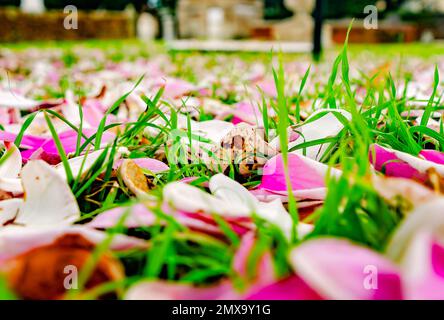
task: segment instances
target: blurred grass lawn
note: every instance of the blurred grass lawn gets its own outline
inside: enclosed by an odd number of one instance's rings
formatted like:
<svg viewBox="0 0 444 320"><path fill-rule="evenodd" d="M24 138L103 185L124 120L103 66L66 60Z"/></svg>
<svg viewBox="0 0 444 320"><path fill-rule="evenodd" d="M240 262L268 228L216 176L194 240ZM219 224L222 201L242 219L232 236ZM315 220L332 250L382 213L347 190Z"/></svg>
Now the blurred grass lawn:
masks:
<svg viewBox="0 0 444 320"><path fill-rule="evenodd" d="M166 52L166 46L161 42L143 42L136 39L126 39L124 40L96 40L74 41L54 41L7 43L1 44L0 48L4 48L16 50L23 50L32 48L41 49L48 49L57 48L69 50L79 47L94 48L106 50L120 51L124 54L125 50L130 47L139 49L147 54ZM444 42L439 42L430 44L418 43L375 44L349 44L349 51L350 55L359 54L366 51L383 56L416 56L424 58L439 55L444 55ZM254 53L228 53L238 55L241 57L257 56L262 54ZM337 45L324 51L327 53L334 53L339 51L341 46ZM220 52L212 52L211 54L220 54ZM192 54L191 52L186 52Z"/></svg>

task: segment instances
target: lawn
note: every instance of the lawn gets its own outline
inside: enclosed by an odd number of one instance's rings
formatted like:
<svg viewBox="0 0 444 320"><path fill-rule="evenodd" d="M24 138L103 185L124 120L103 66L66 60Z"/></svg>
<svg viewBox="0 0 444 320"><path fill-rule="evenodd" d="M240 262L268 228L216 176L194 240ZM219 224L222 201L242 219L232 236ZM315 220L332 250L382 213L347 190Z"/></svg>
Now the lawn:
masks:
<svg viewBox="0 0 444 320"><path fill-rule="evenodd" d="M443 98L444 44L346 45L327 49L320 63L314 63L308 54L256 53L215 53L169 52L161 43L146 44L127 40L50 43L4 44L0 51L0 298L37 299L415 299L443 298L444 279L442 274L444 245L444 151Z"/></svg>

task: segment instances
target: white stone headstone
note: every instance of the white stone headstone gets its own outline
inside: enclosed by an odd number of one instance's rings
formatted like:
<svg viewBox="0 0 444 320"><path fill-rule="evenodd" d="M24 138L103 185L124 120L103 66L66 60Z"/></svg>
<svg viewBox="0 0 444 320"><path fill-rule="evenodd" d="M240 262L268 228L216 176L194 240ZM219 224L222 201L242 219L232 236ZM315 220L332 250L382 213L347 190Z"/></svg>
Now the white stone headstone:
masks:
<svg viewBox="0 0 444 320"><path fill-rule="evenodd" d="M22 0L21 3L21 10L26 13L41 13L45 11L45 7L44 2L43 0Z"/></svg>
<svg viewBox="0 0 444 320"><path fill-rule="evenodd" d="M212 40L219 40L224 38L225 18L225 12L223 8L219 7L211 7L207 9L206 24L207 22L207 37Z"/></svg>
<svg viewBox="0 0 444 320"><path fill-rule="evenodd" d="M158 27L156 19L150 14L145 12L139 16L139 18L137 24L137 34L139 39L144 40L151 40L155 38L156 34L158 31Z"/></svg>

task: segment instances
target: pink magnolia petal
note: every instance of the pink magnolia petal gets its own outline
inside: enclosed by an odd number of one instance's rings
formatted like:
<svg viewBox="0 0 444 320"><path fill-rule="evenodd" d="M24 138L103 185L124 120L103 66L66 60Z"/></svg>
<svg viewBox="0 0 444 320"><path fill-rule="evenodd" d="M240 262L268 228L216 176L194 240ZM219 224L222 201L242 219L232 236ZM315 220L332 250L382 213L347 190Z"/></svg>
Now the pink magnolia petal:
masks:
<svg viewBox="0 0 444 320"><path fill-rule="evenodd" d="M87 224L90 227L100 229L105 229L115 227L123 218L124 220L124 225L128 228L135 228L143 226L150 226L154 224L158 220L155 214L148 209L145 205L141 204L137 204L133 206L128 208L124 207L120 207L109 210L102 213L95 217L94 220ZM124 219L122 216L126 214L129 214Z"/></svg>
<svg viewBox="0 0 444 320"><path fill-rule="evenodd" d="M128 290L125 299L128 300L207 300L230 299L235 299L236 295L233 291L232 285L228 282L223 282L220 284L208 287L194 287L190 285L163 281L153 281L151 282L142 282L135 285Z"/></svg>
<svg viewBox="0 0 444 320"><path fill-rule="evenodd" d="M318 188L324 188L325 186L324 179L314 168L307 165L307 162L303 161L301 156L293 154L288 154L288 165L291 184L293 190L302 190ZM258 189L263 189L271 191L286 191L287 189L285 177L284 165L282 155L277 155L268 161L263 168L263 174L262 181Z"/></svg>
<svg viewBox="0 0 444 320"><path fill-rule="evenodd" d="M46 140L45 138L29 135L24 135L22 139L20 147L30 149L35 149L41 146ZM11 133L4 131L0 131L0 141L4 141L13 143L18 135Z"/></svg>
<svg viewBox="0 0 444 320"><path fill-rule="evenodd" d="M400 177L415 179L422 181L426 179L426 171L432 168L436 170L439 174L444 175L444 164L440 163L442 160L442 155L437 152L423 151L422 157L418 157L407 153L396 150L387 149L377 145L371 147L369 152L370 162L374 165L376 170L381 170L385 169L386 175ZM427 157L431 159L430 162Z"/></svg>
<svg viewBox="0 0 444 320"><path fill-rule="evenodd" d="M41 146L40 148L39 148L35 150L28 150L22 153L22 155L26 161L24 162L28 162L30 160L42 160L49 164L53 165L57 165L61 162L61 158L59 154L58 153L50 152L45 151ZM27 155L30 154L29 156Z"/></svg>
<svg viewBox="0 0 444 320"><path fill-rule="evenodd" d="M189 184L190 184L199 179L201 178L199 177L187 177L180 180L178 181L183 182ZM205 188L209 188L209 182L207 181L203 182L198 185Z"/></svg>
<svg viewBox="0 0 444 320"><path fill-rule="evenodd" d="M85 105L83 109L83 113L85 121L91 126L95 128L97 128L105 115L105 111L103 109L102 111L102 106L95 103L90 103L89 105ZM108 125L112 123L116 122L116 117L112 114L107 115L106 123L104 124Z"/></svg>
<svg viewBox="0 0 444 320"><path fill-rule="evenodd" d="M390 241L386 250L388 256L395 261L398 262L402 269L404 278L406 297L408 299L444 299L444 248L442 242L442 232L444 224L443 215L444 201L441 197L416 207L399 226Z"/></svg>
<svg viewBox="0 0 444 320"><path fill-rule="evenodd" d="M243 122L247 123L251 125L256 125L260 127L264 127L262 112L258 105L250 102L243 101L236 104L236 108L234 111L234 116L231 122L236 125ZM274 110L269 110L268 113L269 116L275 116Z"/></svg>
<svg viewBox="0 0 444 320"><path fill-rule="evenodd" d="M326 188L315 188L317 189L301 190L292 192L297 199L302 199L298 203L298 208L305 208L319 205L323 203L327 192ZM283 203L288 203L289 196L286 191L277 192L269 191L265 189L256 189L249 192L256 197L259 201L264 202L271 202L278 199Z"/></svg>
<svg viewBox="0 0 444 320"><path fill-rule="evenodd" d="M432 150L422 150L420 153L420 155L424 157L426 160L439 164L444 164L444 153L438 151Z"/></svg>
<svg viewBox="0 0 444 320"><path fill-rule="evenodd" d="M256 238L255 233L251 232L244 235L237 251L233 259L233 269L240 275L245 278L248 276L248 260L255 246L256 242ZM254 286L260 286L267 285L276 281L276 277L274 269L273 261L270 252L264 252L259 262L256 266L254 279L248 279L253 282Z"/></svg>
<svg viewBox="0 0 444 320"><path fill-rule="evenodd" d="M269 285L261 288L255 292L252 292L245 297L246 300L322 300L323 298L315 291L303 281L300 277L296 276L292 276L290 277Z"/></svg>
<svg viewBox="0 0 444 320"><path fill-rule="evenodd" d="M158 224L162 224L166 223L165 221L160 219L143 204L137 204L131 207L119 207L104 212L95 217L92 221L87 224L88 227L99 229L106 229L114 227L119 223L125 214L129 214L124 219L124 225L128 228L149 227ZM202 214L191 214L170 209L164 211L169 214L173 214L177 222L194 231L218 237L222 237L224 234L214 219ZM249 227L242 225L243 221L228 221L232 228L237 234L242 235L249 231Z"/></svg>
<svg viewBox="0 0 444 320"><path fill-rule="evenodd" d="M376 170L383 172L388 176L392 177L396 177L412 179L416 179L421 181L425 179L424 175L407 163L401 160L397 157L395 153L389 151L375 144L371 148L369 153L369 157L370 161Z"/></svg>
<svg viewBox="0 0 444 320"><path fill-rule="evenodd" d="M431 233L421 232L416 235L415 243L411 245L410 252L407 253L408 259L404 264L405 271L407 299L420 300L444 300L444 246L435 239ZM406 264L408 261L409 265Z"/></svg>
<svg viewBox="0 0 444 320"><path fill-rule="evenodd" d="M290 262L296 272L307 284L324 297L330 299L402 299L401 277L397 268L389 261L377 253L366 248L355 245L345 240L324 238L308 241L297 247L290 253Z"/></svg>
<svg viewBox="0 0 444 320"><path fill-rule="evenodd" d="M158 160L150 158L136 158L134 159L130 159L133 161L141 168L151 172L153 173L157 173L167 171L170 169L169 166L162 162ZM114 167L116 168L120 166L124 159L120 159L115 163Z"/></svg>
<svg viewBox="0 0 444 320"><path fill-rule="evenodd" d="M234 116L232 120L232 123L236 125L240 123L245 122L249 124L254 125L256 124L260 126L263 126L263 122L261 113L258 107L250 103L246 102L241 102L236 105L236 108L234 112Z"/></svg>
<svg viewBox="0 0 444 320"><path fill-rule="evenodd" d="M277 96L276 85L274 81L268 80L263 80L256 83L256 86L260 88L261 92L262 91L267 95L271 97L275 97Z"/></svg>
<svg viewBox="0 0 444 320"><path fill-rule="evenodd" d="M186 81L179 79L170 78L165 80L164 80L154 89L158 89L163 86L164 87L164 91L163 96L165 98L171 98L169 99L179 98L195 90L196 88L194 85Z"/></svg>
<svg viewBox="0 0 444 320"><path fill-rule="evenodd" d="M78 138L78 133L72 129L68 131L62 132L59 136L61 142L64 149L66 153L72 153L76 151L77 140ZM54 140L51 138L46 141L42 147L46 151L52 153L58 153L58 151ZM108 132L104 132L102 136L102 141L101 139L102 144L107 144L113 141L115 134ZM84 135L89 138L96 133L96 129L84 129L83 132ZM82 136L81 141L82 145L85 141L85 140Z"/></svg>
<svg viewBox="0 0 444 320"><path fill-rule="evenodd" d="M246 217L245 218L227 217L226 216L222 218L229 224L231 228L237 235L242 236L254 228L251 219ZM191 218L196 222L199 221L201 225L195 225L197 226L204 227L203 231L207 231L209 226L213 227L217 230L217 234L223 235L223 233L215 219L210 215L203 213L189 213L181 212L182 215L186 217Z"/></svg>

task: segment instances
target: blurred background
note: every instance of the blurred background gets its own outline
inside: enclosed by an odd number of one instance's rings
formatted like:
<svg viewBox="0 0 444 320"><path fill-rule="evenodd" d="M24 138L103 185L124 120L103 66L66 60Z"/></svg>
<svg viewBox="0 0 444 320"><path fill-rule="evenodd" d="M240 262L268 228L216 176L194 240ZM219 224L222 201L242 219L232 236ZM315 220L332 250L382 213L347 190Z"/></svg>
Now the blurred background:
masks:
<svg viewBox="0 0 444 320"><path fill-rule="evenodd" d="M355 17L355 21L349 42L360 43L410 42L434 42L444 38L444 0L291 0L69 0L0 0L0 42L14 42L34 40L62 40L139 38L148 40L157 38L166 40L181 39L209 39L213 40L236 39L277 40L297 42L309 42L313 40L315 17L323 18L322 40L325 45L344 42L350 20ZM377 29L366 27L365 21L375 24L375 19L369 20L369 16L376 8L378 13ZM64 23L67 18L78 18L76 29L66 28ZM73 12L68 5L73 5L79 11Z"/></svg>

